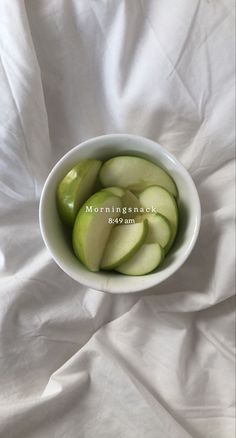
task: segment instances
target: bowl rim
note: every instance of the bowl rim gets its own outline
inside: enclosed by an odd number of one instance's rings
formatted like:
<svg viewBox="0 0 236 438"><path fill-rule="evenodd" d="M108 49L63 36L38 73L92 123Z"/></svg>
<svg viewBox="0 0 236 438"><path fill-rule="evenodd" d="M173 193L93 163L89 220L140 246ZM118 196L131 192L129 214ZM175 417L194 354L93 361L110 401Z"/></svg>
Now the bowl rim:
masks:
<svg viewBox="0 0 236 438"><path fill-rule="evenodd" d="M144 291L160 284L172 276L185 262L188 258L194 247L199 234L201 219L201 204L196 186L190 174L184 166L172 153L159 143L146 137L132 134L118 133L106 134L90 138L76 145L60 158L52 168L46 179L41 193L39 205L39 222L40 230L44 243L53 259L60 268L69 276L77 282L82 285L98 291L108 292L114 294L126 294ZM193 233L185 252L176 260L174 266L161 278L155 280L155 275L159 272L154 273L150 282L143 283L139 280L143 278L148 278L152 273L141 276L118 276L121 278L132 278L138 280L134 282L132 288L130 284L127 286L128 290L118 285L114 284L110 287L102 286L97 288L99 281L97 274L101 276L101 272L95 273L87 272L96 276L94 281L91 277L83 277L81 272L82 281L79 280L70 266L61 259L51 246L47 238L46 227L44 227L44 208L45 196L50 185L51 180L63 163L78 150L82 147L85 147L97 141L106 143L115 139L127 139L147 142L151 145L157 147L160 153L166 156L181 172L185 179L191 187L191 189L194 193L196 215L196 219ZM107 274L103 272L102 274L108 278Z"/></svg>

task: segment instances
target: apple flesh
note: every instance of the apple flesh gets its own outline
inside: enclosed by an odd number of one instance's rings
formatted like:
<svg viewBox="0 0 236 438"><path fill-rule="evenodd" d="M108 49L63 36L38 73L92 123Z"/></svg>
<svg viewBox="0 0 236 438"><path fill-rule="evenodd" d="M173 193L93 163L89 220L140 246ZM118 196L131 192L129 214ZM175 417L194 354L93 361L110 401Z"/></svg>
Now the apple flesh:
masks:
<svg viewBox="0 0 236 438"><path fill-rule="evenodd" d="M147 274L151 272L158 267L164 258L164 251L162 247L157 243L143 244L140 248L134 255L134 256L127 261L116 268L117 271L123 274L135 276L143 275Z"/></svg>
<svg viewBox="0 0 236 438"><path fill-rule="evenodd" d="M135 192L141 191L150 186L154 185L158 185L169 191L173 196L177 197L178 194L176 184L167 172L159 166L143 158L132 156L118 156L105 162L101 168L99 176L102 185L106 187L113 186L117 186L128 189Z"/></svg>
<svg viewBox="0 0 236 438"><path fill-rule="evenodd" d="M105 249L101 264L101 268L107 270L113 269L121 264L133 256L143 243L146 237L148 230L148 224L147 220L142 221L144 222L127 225L119 225L113 228L109 240Z"/></svg>
<svg viewBox="0 0 236 438"><path fill-rule="evenodd" d="M139 194L139 199L142 207L151 209L152 207L156 208L157 212L166 217L170 225L171 229L171 237L166 248L165 248L167 252L172 245L176 236L178 225L178 210L176 202L174 197L166 190L162 187L158 186L153 186L146 189Z"/></svg>
<svg viewBox="0 0 236 438"><path fill-rule="evenodd" d="M123 206L120 198L108 192L101 191L96 193L89 198L82 207L77 215L73 229L72 238L73 248L76 255L85 266L90 270L95 272L99 270L103 253L111 232L114 225L109 221L110 217L112 220L118 218L120 214L117 210ZM106 209L111 211L106 213Z"/></svg>
<svg viewBox="0 0 236 438"><path fill-rule="evenodd" d="M108 191L121 198L122 202L122 212L121 217L128 219L135 218L138 212L140 207L140 203L138 197L130 191L122 188L113 186L114 187L108 187L102 190L107 191Z"/></svg>
<svg viewBox="0 0 236 438"><path fill-rule="evenodd" d="M125 194L125 190L123 188L115 186L111 187L108 187L101 190L103 191L107 191L121 198L123 198Z"/></svg>
<svg viewBox="0 0 236 438"><path fill-rule="evenodd" d="M146 238L145 243L159 243L162 247L163 249L167 248L171 239L172 235L171 227L169 221L162 215L157 213L157 214L148 213L146 214L140 215L135 218L136 222L138 222L142 221L146 219L148 222L148 233Z"/></svg>

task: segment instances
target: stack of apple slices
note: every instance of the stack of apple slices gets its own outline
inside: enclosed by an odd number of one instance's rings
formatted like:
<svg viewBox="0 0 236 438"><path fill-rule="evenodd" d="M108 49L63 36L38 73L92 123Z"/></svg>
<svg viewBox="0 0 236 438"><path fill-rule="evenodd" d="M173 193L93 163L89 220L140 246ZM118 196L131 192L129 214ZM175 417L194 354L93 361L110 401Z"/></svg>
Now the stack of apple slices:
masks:
<svg viewBox="0 0 236 438"><path fill-rule="evenodd" d="M70 170L59 184L57 190L57 204L59 216L64 224L72 227L72 242L75 255L89 270L96 272L100 270L114 270L127 275L144 275L151 272L158 267L172 246L176 237L178 226L177 188L175 183L165 170L149 161L139 157L127 156L117 156L103 163L94 159L81 160L74 168Z"/></svg>

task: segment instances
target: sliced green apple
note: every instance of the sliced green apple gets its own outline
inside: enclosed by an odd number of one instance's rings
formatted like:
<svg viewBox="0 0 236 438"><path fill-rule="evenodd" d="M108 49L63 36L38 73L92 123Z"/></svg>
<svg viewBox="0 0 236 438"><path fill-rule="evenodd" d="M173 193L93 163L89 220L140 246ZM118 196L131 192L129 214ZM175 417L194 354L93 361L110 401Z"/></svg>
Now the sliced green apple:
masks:
<svg viewBox="0 0 236 438"><path fill-rule="evenodd" d="M144 220L148 220L148 233L146 238L145 243L159 243L162 247L164 249L168 246L171 239L172 235L171 227L168 220L162 215L157 213L157 214L148 213L146 214L140 215L135 218L136 222L140 222Z"/></svg>
<svg viewBox="0 0 236 438"><path fill-rule="evenodd" d="M102 167L99 174L102 185L106 187L115 186L126 188L132 191L141 191L150 186L154 185L158 185L169 191L173 196L177 197L177 188L175 183L168 173L164 169L145 159L133 156L118 156L105 162Z"/></svg>
<svg viewBox="0 0 236 438"><path fill-rule="evenodd" d="M158 186L149 187L139 194L139 198L141 206L145 208L145 209L150 208L150 209L155 208L157 213L159 213L166 217L170 224L171 228L171 238L165 250L168 251L172 245L176 236L178 225L178 212L177 205L175 199L167 190L162 187Z"/></svg>
<svg viewBox="0 0 236 438"><path fill-rule="evenodd" d="M57 207L61 220L66 224L72 226L74 222L79 209L92 193L94 189L98 173L102 163L101 161L92 159L86 159L81 161L68 172L59 184L57 190Z"/></svg>
<svg viewBox="0 0 236 438"><path fill-rule="evenodd" d="M76 255L85 266L90 270L95 272L99 270L100 265L104 250L114 225L110 222L120 216L119 208L121 211L122 205L121 199L111 193L104 191L99 191L93 195L84 203L77 216L74 224L72 238L73 248Z"/></svg>
<svg viewBox="0 0 236 438"><path fill-rule="evenodd" d="M101 190L103 191L107 191L121 198L125 195L125 190L123 188L115 186L111 186L113 187L107 187Z"/></svg>
<svg viewBox="0 0 236 438"><path fill-rule="evenodd" d="M122 212L121 217L128 219L132 218L136 218L135 217L139 211L140 205L140 203L138 197L128 190L126 190L120 187L112 186L114 187L108 187L102 190L107 191L108 191L112 193L117 196L121 197L122 201Z"/></svg>
<svg viewBox="0 0 236 438"><path fill-rule="evenodd" d="M124 209L123 212L122 217L127 219L131 219L135 218L135 217L139 211L140 207L140 202L137 196L130 191L129 190L125 190L125 193L123 197L122 198L122 204Z"/></svg>
<svg viewBox="0 0 236 438"><path fill-rule="evenodd" d="M134 255L134 256L127 261L115 269L122 274L131 275L143 275L147 274L151 272L159 266L162 261L164 257L164 251L162 247L157 243L152 243L148 244L143 244L140 248Z"/></svg>
<svg viewBox="0 0 236 438"><path fill-rule="evenodd" d="M106 247L104 253L101 264L101 268L106 270L110 270L115 268L133 256L140 247L144 241L148 231L148 223L146 219L142 222L128 225L119 225L115 227L112 231Z"/></svg>

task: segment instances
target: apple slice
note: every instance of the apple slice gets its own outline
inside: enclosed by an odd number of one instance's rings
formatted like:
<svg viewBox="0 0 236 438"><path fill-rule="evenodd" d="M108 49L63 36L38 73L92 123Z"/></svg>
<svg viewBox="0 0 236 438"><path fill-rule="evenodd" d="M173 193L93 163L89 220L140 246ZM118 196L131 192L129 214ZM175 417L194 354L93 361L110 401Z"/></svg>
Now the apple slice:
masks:
<svg viewBox="0 0 236 438"><path fill-rule="evenodd" d="M123 197L122 198L123 212L122 217L128 219L132 218L131 219L135 218L137 214L140 210L140 202L137 196L130 191L129 190L125 190L125 193Z"/></svg>
<svg viewBox="0 0 236 438"><path fill-rule="evenodd" d="M131 191L123 189L124 188L114 186L113 187L109 187L102 190L107 191L108 191L112 193L117 196L121 197L122 199L122 212L121 217L128 219L133 218L135 218L140 208L140 203L138 198Z"/></svg>
<svg viewBox="0 0 236 438"><path fill-rule="evenodd" d="M130 258L140 247L144 241L148 231L148 223L146 219L142 222L129 225L119 225L115 227L112 231L106 247L104 253L101 264L101 268L107 270L113 269L121 264Z"/></svg>
<svg viewBox="0 0 236 438"><path fill-rule="evenodd" d="M136 222L140 222L146 219L148 220L148 233L146 238L145 243L159 243L162 247L164 249L167 247L171 239L172 234L171 229L169 222L164 216L160 214L156 214L148 213L149 214L144 214L136 217L135 220Z"/></svg>
<svg viewBox="0 0 236 438"><path fill-rule="evenodd" d="M149 273L158 267L164 258L164 251L162 247L157 243L151 243L149 244L143 244L137 252L136 252L134 256L127 261L116 268L116 272L117 271L123 274L130 275L144 275Z"/></svg>
<svg viewBox="0 0 236 438"><path fill-rule="evenodd" d="M172 245L176 236L178 224L178 211L176 202L174 197L166 190L162 187L158 186L153 186L146 189L139 194L139 199L142 207L146 208L144 209L151 208L149 209L155 208L157 213L159 213L166 217L169 222L171 229L171 237L165 250L168 251Z"/></svg>
<svg viewBox="0 0 236 438"><path fill-rule="evenodd" d="M132 156L117 156L105 162L102 167L99 174L102 185L106 187L115 186L126 188L132 191L141 191L150 186L155 185L162 186L176 197L178 195L176 184L167 172L157 165L143 158Z"/></svg>
<svg viewBox="0 0 236 438"><path fill-rule="evenodd" d="M111 186L113 187L108 187L101 190L103 191L107 191L121 198L125 195L125 190L123 188L115 186Z"/></svg>
<svg viewBox="0 0 236 438"><path fill-rule="evenodd" d="M89 198L80 209L75 221L73 229L72 238L73 248L76 255L85 266L90 270L95 272L99 270L100 265L103 253L111 232L114 225L111 222L115 219L120 216L119 208L120 210L122 207L122 203L120 198L108 192L103 191L99 191Z"/></svg>
<svg viewBox="0 0 236 438"><path fill-rule="evenodd" d="M79 209L92 193L94 189L97 176L102 163L100 160L86 159L81 161L68 172L59 184L57 190L57 207L61 220L66 224L72 226L74 222Z"/></svg>

